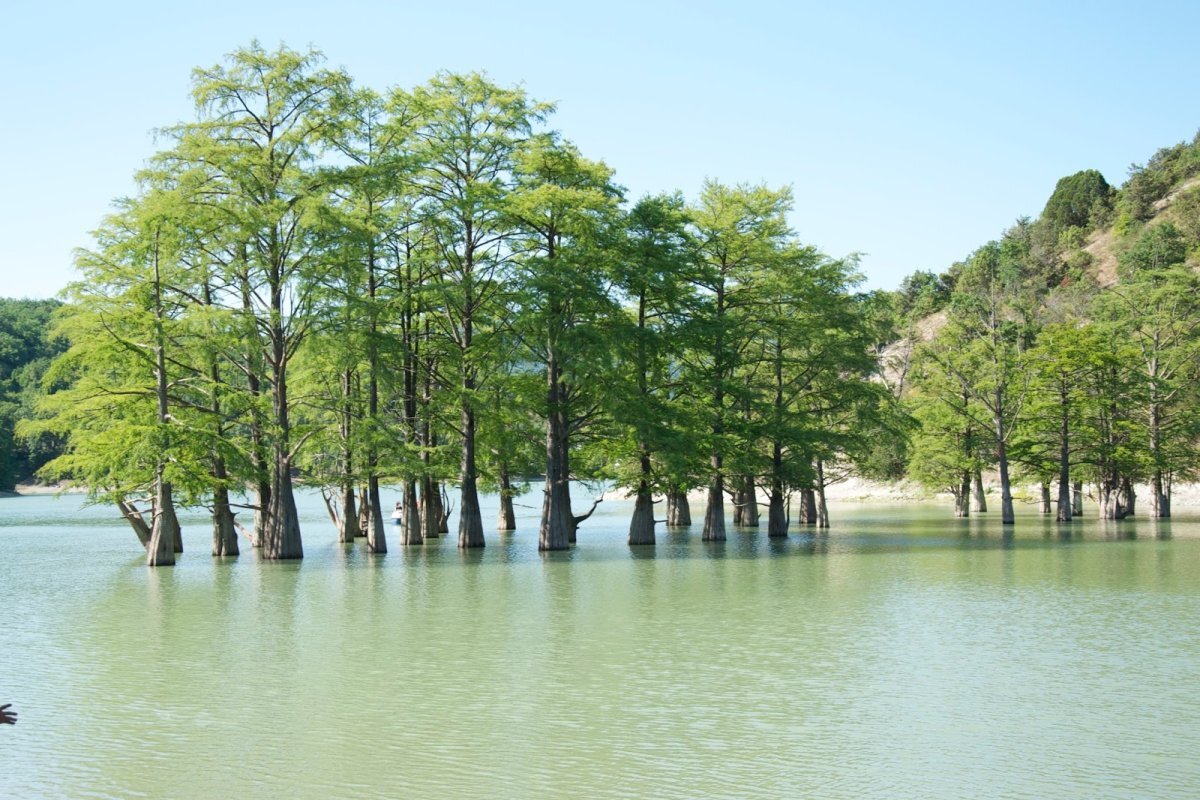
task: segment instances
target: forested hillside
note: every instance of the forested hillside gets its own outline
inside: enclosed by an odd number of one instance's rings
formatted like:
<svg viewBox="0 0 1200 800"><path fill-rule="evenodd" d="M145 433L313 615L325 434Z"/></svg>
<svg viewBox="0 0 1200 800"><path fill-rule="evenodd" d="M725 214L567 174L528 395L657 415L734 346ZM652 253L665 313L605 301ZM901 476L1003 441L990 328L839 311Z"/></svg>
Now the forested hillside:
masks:
<svg viewBox="0 0 1200 800"><path fill-rule="evenodd" d="M65 350L65 341L52 341L50 334L50 317L59 305L57 301L0 299L0 491L11 491L17 481L31 479L39 468L60 450L61 440L49 433L17 438L14 430L18 420L32 417L41 391L41 380L52 358Z"/></svg>
<svg viewBox="0 0 1200 800"><path fill-rule="evenodd" d="M1200 285L1196 273L1200 253L1200 136L1157 152L1146 165L1133 165L1127 183L1115 190L1097 170L1087 170L1061 179L1037 220L1024 219L943 273L917 272L907 278L895 297L896 325L904 338L887 352L884 374L917 423L905 458L907 473L930 486L954 493L959 515L983 508L980 472L994 469L1000 474L1002 519L1012 521L1011 481L1041 485L1043 512L1051 512L1051 486L1057 486L1056 516L1063 521L1080 512L1085 488L1099 504L1101 517L1118 518L1136 511L1136 484L1150 484L1149 514L1169 517L1172 482L1194 478L1200 462L1195 446L1200 430Z"/></svg>

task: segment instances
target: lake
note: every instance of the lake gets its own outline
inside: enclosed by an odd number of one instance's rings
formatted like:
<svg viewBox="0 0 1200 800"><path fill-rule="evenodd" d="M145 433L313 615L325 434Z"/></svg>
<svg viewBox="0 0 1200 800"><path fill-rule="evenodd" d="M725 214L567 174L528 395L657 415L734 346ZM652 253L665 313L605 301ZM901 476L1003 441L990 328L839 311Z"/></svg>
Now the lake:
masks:
<svg viewBox="0 0 1200 800"><path fill-rule="evenodd" d="M0 729L0 794L20 798L1089 798L1192 798L1200 791L1200 516L1182 515L1168 523L1083 520L1063 529L1023 508L1013 538L1002 538L996 513L955 521L947 505L834 505L829 534L798 533L774 543L761 531L732 530L726 544L702 543L699 529L661 531L658 547L632 550L624 543L632 503L605 501L581 529L576 549L545 555L536 550L539 488L518 501L518 532L494 534L495 498L483 499L488 547L460 553L452 535L406 551L389 525L390 554L372 557L362 545L340 546L317 495L300 494L306 557L302 562L262 563L247 546L238 560L209 557L210 528L203 514L182 514L186 551L173 568L148 569L132 532L108 507L82 508L79 496L0 499L0 703L13 702L21 721Z"/></svg>

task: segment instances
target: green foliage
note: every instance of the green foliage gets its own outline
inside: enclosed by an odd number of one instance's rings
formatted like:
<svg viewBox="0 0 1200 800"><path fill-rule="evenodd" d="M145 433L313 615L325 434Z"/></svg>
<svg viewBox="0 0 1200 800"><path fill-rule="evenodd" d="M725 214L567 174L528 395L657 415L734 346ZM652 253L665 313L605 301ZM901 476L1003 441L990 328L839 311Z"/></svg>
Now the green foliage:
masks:
<svg viewBox="0 0 1200 800"><path fill-rule="evenodd" d="M1111 203L1113 191L1100 172L1093 169L1088 169L1060 179L1057 184L1042 213L1042 217L1051 223L1055 228L1060 230L1072 227L1088 229L1097 210Z"/></svg>
<svg viewBox="0 0 1200 800"><path fill-rule="evenodd" d="M62 445L59 437L49 433L18 437L15 433L16 422L34 417L36 401L41 392L41 382L51 360L65 349L66 342L50 334L50 319L61 305L58 301L0 299L0 490L11 490L16 482L32 478L38 468L59 453Z"/></svg>

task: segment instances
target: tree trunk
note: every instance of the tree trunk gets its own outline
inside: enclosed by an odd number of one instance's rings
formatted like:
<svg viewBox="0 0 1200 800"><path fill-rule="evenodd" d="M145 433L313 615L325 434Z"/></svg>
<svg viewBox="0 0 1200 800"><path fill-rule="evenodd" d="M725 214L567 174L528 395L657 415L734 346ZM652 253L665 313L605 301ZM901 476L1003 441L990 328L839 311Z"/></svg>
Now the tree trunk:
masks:
<svg viewBox="0 0 1200 800"><path fill-rule="evenodd" d="M371 473L368 477L368 501L370 505L370 526L367 531L367 548L369 552L383 554L387 553L387 547L378 477L371 468Z"/></svg>
<svg viewBox="0 0 1200 800"><path fill-rule="evenodd" d="M986 496L982 479L981 472L976 470L973 475L973 511L986 514L987 510Z"/></svg>
<svg viewBox="0 0 1200 800"><path fill-rule="evenodd" d="M222 482L214 491L213 508L213 533L212 556L239 556L239 548L233 513L230 506L228 490ZM223 463L217 471L223 473L224 469Z"/></svg>
<svg viewBox="0 0 1200 800"><path fill-rule="evenodd" d="M631 519L629 531L628 544L632 546L641 545L652 545L656 544L655 531L655 524L653 512L653 497L648 484L643 480L638 487L634 511Z"/></svg>
<svg viewBox="0 0 1200 800"><path fill-rule="evenodd" d="M955 516L958 518L964 518L969 517L970 511L971 487L972 479L970 471L964 471L961 480L957 486L953 487L952 492L955 502Z"/></svg>
<svg viewBox="0 0 1200 800"><path fill-rule="evenodd" d="M356 502L356 490L349 482L343 486L341 506L341 519L339 529L339 543L353 543L356 538L362 535L358 510Z"/></svg>
<svg viewBox="0 0 1200 800"><path fill-rule="evenodd" d="M502 531L511 531L516 529L515 516L513 502L513 490L508 470L506 465L502 465L500 471L500 501L497 530Z"/></svg>
<svg viewBox="0 0 1200 800"><path fill-rule="evenodd" d="M1069 482L1060 478L1058 484L1058 491L1056 503L1056 522L1070 522L1073 514L1072 509L1070 486Z"/></svg>
<svg viewBox="0 0 1200 800"><path fill-rule="evenodd" d="M1117 488L1118 484L1115 478L1104 477L1097 483L1097 491L1099 503L1099 515L1102 520L1115 520L1120 518L1121 514Z"/></svg>
<svg viewBox="0 0 1200 800"><path fill-rule="evenodd" d="M173 502L171 483L162 479L161 470L158 478L153 526L147 549L147 566L169 566L175 564L176 541L180 538L180 529Z"/></svg>
<svg viewBox="0 0 1200 800"><path fill-rule="evenodd" d="M303 550L290 470L290 462L285 452L275 452L275 466L272 477L271 502L268 516L269 522L262 544L262 557L269 560L298 559L303 558Z"/></svg>
<svg viewBox="0 0 1200 800"><path fill-rule="evenodd" d="M742 521L742 526L757 528L760 524L760 514L757 502L757 487L753 476L743 476L741 489Z"/></svg>
<svg viewBox="0 0 1200 800"><path fill-rule="evenodd" d="M1068 400L1067 388L1063 386L1060 390L1060 401L1061 415L1060 420L1058 494L1056 508L1056 522L1068 522L1072 519L1073 510L1071 506L1070 485L1070 462Z"/></svg>
<svg viewBox="0 0 1200 800"><path fill-rule="evenodd" d="M472 405L475 388L475 376L470 368L464 368L462 379L463 401L461 412L461 422L463 438L460 477L460 494L458 547L464 549L483 547L485 544L481 511L478 498L476 452L476 416ZM468 328L467 341L469 346L470 335Z"/></svg>
<svg viewBox="0 0 1200 800"><path fill-rule="evenodd" d="M702 541L726 541L724 508L724 484L723 477L720 471L722 459L720 455L714 455L712 459L714 472L710 479L704 525L702 537Z"/></svg>
<svg viewBox="0 0 1200 800"><path fill-rule="evenodd" d="M427 474L422 478L420 493L420 504L419 508L423 538L427 540L439 538L440 506L440 494L435 480Z"/></svg>
<svg viewBox="0 0 1200 800"><path fill-rule="evenodd" d="M357 488L358 506L358 529L356 533L356 537L366 537L371 525L371 511L368 490L364 485Z"/></svg>
<svg viewBox="0 0 1200 800"><path fill-rule="evenodd" d="M787 538L789 526L784 503L784 499L781 482L777 479L772 482L769 499L768 510L768 538Z"/></svg>
<svg viewBox="0 0 1200 800"><path fill-rule="evenodd" d="M667 491L667 525L674 527L690 526L692 523L689 503L686 491L672 488Z"/></svg>
<svg viewBox="0 0 1200 800"><path fill-rule="evenodd" d="M144 548L148 546L152 535L151 527L147 525L143 516L136 508L133 503L125 501L117 501L116 504L124 517L134 531L140 543Z"/></svg>
<svg viewBox="0 0 1200 800"><path fill-rule="evenodd" d="M1156 469L1152 475L1151 484L1151 516L1155 518L1167 518L1171 516L1168 483L1162 469Z"/></svg>
<svg viewBox="0 0 1200 800"><path fill-rule="evenodd" d="M445 533L449 533L448 517L450 512L448 502L445 486L440 483L435 484L436 492L437 513L438 513L437 521L438 531L439 535Z"/></svg>
<svg viewBox="0 0 1200 800"><path fill-rule="evenodd" d="M1120 492L1122 511L1121 518L1134 515L1136 502L1136 493L1131 479L1128 475L1121 478Z"/></svg>
<svg viewBox="0 0 1200 800"><path fill-rule="evenodd" d="M1002 525L1014 524L1015 520L1006 447L1002 434L998 442L998 460L1001 488L1001 505Z"/></svg>
<svg viewBox="0 0 1200 800"><path fill-rule="evenodd" d="M818 513L815 492L812 487L801 489L801 513L803 524L814 525L818 522Z"/></svg>
<svg viewBox="0 0 1200 800"><path fill-rule="evenodd" d="M575 526L569 491L568 437L566 399L563 395L564 388L561 378L561 368L551 348L546 367L547 391L546 446L546 470L543 507L539 533L539 550L546 551L567 549L572 542Z"/></svg>
<svg viewBox="0 0 1200 800"><path fill-rule="evenodd" d="M815 496L816 523L818 528L825 529L829 528L828 506L827 505L825 491L826 486L824 477L823 460L817 459L815 465L816 483Z"/></svg>
<svg viewBox="0 0 1200 800"><path fill-rule="evenodd" d="M403 487L402 512L402 525L401 544L406 546L423 544L422 520L418 509L417 486L415 480L409 479L404 481Z"/></svg>
<svg viewBox="0 0 1200 800"><path fill-rule="evenodd" d="M1041 513L1047 515L1052 514L1052 505L1050 489L1050 485L1048 481L1043 481L1040 486L1041 508Z"/></svg>
<svg viewBox="0 0 1200 800"><path fill-rule="evenodd" d="M1073 482L1072 487L1072 518L1081 517L1083 513L1083 482L1078 480Z"/></svg>

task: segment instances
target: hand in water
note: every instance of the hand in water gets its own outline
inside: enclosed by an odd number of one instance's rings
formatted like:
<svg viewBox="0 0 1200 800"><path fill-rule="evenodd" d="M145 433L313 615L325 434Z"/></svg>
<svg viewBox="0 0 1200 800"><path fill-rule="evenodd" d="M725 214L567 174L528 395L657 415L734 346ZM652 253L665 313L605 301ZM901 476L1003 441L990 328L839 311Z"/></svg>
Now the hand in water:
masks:
<svg viewBox="0 0 1200 800"><path fill-rule="evenodd" d="M15 724L17 720L17 712L8 710L11 706L11 704L0 705L0 724Z"/></svg>

